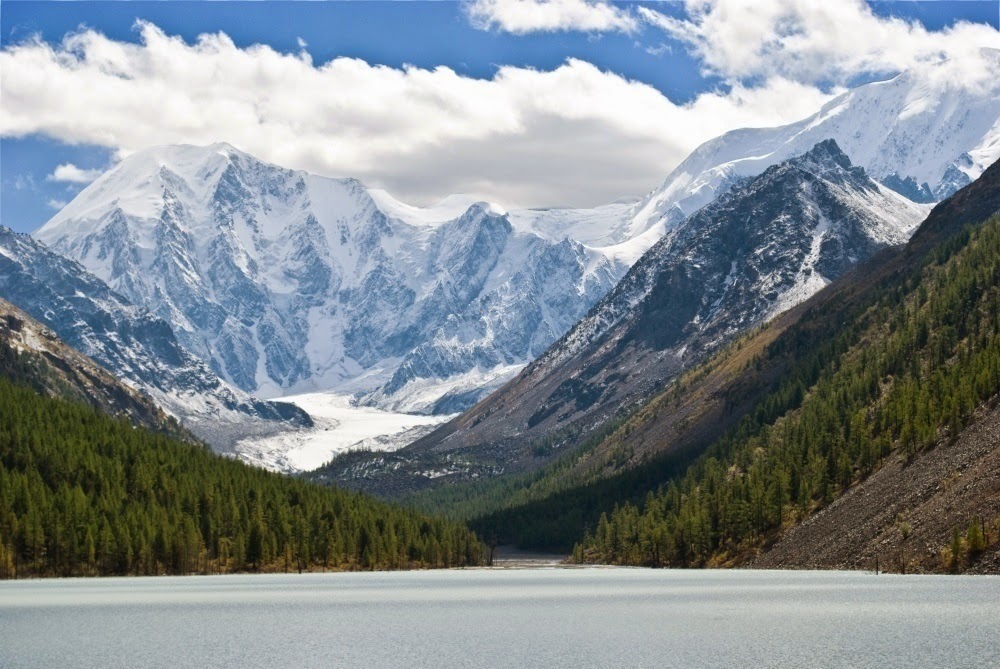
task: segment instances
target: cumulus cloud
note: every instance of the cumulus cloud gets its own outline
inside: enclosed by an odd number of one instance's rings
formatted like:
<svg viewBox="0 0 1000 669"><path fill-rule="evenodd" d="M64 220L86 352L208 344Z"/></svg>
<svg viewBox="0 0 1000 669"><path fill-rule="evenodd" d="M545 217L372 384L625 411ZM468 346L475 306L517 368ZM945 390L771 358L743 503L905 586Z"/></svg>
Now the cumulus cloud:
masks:
<svg viewBox="0 0 1000 669"><path fill-rule="evenodd" d="M484 29L495 29L516 34L536 32L573 31L590 32L633 32L638 28L638 22L631 12L600 0L473 0L466 4L466 11L474 26Z"/></svg>
<svg viewBox="0 0 1000 669"><path fill-rule="evenodd" d="M644 6L637 10L641 18L688 45L702 61L707 70L728 78L742 80L763 76L779 76L806 83L847 82L861 74L892 73L950 59L954 68L935 69L958 84L977 86L989 75L980 58L982 47L1000 48L1000 32L986 24L962 22L939 31L926 30L919 22L876 16L863 0L812 1L804 0L685 0L686 19L673 18Z"/></svg>
<svg viewBox="0 0 1000 669"><path fill-rule="evenodd" d="M448 68L393 68L344 57L316 66L306 52L280 53L267 46L237 47L226 34L204 35L190 44L148 23L140 23L138 43L117 41L90 30L69 35L57 46L34 40L0 50L0 134L6 138L38 133L72 144L92 144L112 148L122 155L155 144L227 142L273 163L331 176L354 176L411 201L426 202L453 192L472 192L509 205L595 205L652 188L699 143L735 127L772 125L803 118L831 95L781 77L703 94L684 106L675 104L656 89L573 59L550 71L505 66L488 80L462 76Z"/></svg>
<svg viewBox="0 0 1000 669"><path fill-rule="evenodd" d="M93 181L102 174L102 170L96 169L84 169L70 163L58 165L51 174L46 177L46 181L57 182L62 182L74 184L87 184Z"/></svg>
<svg viewBox="0 0 1000 669"><path fill-rule="evenodd" d="M57 211L62 209L68 204L66 201L54 199L49 199L46 204L50 208Z"/></svg>

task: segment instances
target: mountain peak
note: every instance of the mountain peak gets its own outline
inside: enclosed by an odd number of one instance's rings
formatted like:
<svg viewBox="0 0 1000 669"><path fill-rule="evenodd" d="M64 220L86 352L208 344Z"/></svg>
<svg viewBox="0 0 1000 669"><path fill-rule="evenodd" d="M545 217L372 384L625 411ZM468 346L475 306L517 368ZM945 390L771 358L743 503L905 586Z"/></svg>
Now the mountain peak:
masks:
<svg viewBox="0 0 1000 669"><path fill-rule="evenodd" d="M819 142L802 155L791 158L769 169L775 169L790 168L805 172L817 177L829 180L841 180L846 179L855 181L858 187L872 186L865 173L864 168L853 165L849 157L841 149L835 140L831 138Z"/></svg>
<svg viewBox="0 0 1000 669"><path fill-rule="evenodd" d="M470 205L466 213L473 216L484 215L499 217L507 216L507 211L498 205L485 201L477 201Z"/></svg>
<svg viewBox="0 0 1000 669"><path fill-rule="evenodd" d="M849 169L853 166L850 159L842 150L834 138L829 138L819 142L808 151L800 156L790 159L789 162L793 164L800 164L809 162L824 165L832 164L840 167L844 169Z"/></svg>
<svg viewBox="0 0 1000 669"><path fill-rule="evenodd" d="M233 153L244 153L229 143L224 141L221 142L213 143L206 148L229 155Z"/></svg>

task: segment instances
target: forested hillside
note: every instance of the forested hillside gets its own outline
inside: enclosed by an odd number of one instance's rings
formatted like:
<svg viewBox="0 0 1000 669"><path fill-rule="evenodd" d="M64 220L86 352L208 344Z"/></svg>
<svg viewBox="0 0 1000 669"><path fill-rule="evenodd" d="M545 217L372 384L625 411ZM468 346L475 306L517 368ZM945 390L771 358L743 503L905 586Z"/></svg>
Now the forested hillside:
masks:
<svg viewBox="0 0 1000 669"><path fill-rule="evenodd" d="M0 577L138 574L144 575L317 569L378 569L478 565L482 556L481 544L465 527L381 503L364 496L305 483L213 455L204 448L140 429L82 404L38 395L34 389L0 380Z"/></svg>
<svg viewBox="0 0 1000 669"><path fill-rule="evenodd" d="M881 291L877 301L858 322L846 327L784 383L782 388L712 447L681 479L671 482L640 504L626 504L601 518L593 533L585 537L574 553L576 560L628 564L695 566L743 558L877 471L888 459L898 457L915 462L926 448L947 449L1000 389L1000 217L980 227L966 230L932 254L918 275ZM939 538L943 566L956 569L1000 539L1000 514L992 518L963 517L951 532Z"/></svg>

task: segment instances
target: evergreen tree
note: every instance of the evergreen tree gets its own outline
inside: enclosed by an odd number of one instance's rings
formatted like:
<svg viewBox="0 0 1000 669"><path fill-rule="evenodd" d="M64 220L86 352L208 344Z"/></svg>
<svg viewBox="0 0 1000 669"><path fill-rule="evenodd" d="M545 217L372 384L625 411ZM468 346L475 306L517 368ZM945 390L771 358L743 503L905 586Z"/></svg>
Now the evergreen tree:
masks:
<svg viewBox="0 0 1000 669"><path fill-rule="evenodd" d="M203 448L142 430L85 406L38 395L33 389L0 381L0 578L52 575L217 573L248 570L412 568L480 564L484 547L464 526L392 506L359 495L282 476L214 455Z"/></svg>

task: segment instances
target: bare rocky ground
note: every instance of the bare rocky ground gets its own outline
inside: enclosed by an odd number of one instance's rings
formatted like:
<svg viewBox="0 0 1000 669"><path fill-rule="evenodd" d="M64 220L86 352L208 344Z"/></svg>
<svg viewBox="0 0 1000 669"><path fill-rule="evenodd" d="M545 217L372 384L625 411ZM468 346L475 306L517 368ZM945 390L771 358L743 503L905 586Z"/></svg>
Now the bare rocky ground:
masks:
<svg viewBox="0 0 1000 669"><path fill-rule="evenodd" d="M945 441L907 461L897 454L876 473L800 524L784 532L778 540L741 566L757 568L875 569L877 555L880 569L891 572L945 572L939 552L951 543L953 528L959 528L963 537L973 518L985 518L988 548L976 559L964 561L960 568L967 573L1000 573L1000 399L991 406L981 408L979 418L954 440ZM908 525L908 537L902 537Z"/></svg>

